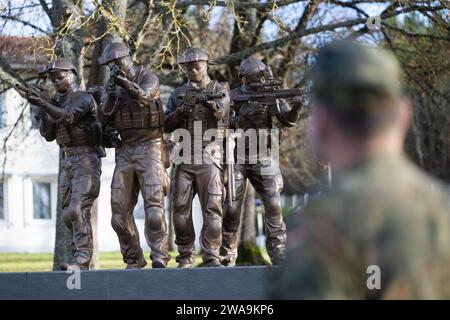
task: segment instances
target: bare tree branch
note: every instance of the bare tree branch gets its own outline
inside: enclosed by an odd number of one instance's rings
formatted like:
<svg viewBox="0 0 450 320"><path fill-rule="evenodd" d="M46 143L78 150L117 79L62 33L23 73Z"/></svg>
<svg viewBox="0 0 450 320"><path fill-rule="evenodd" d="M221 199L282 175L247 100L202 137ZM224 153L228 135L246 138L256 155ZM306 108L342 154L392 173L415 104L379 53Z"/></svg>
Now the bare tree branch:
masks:
<svg viewBox="0 0 450 320"><path fill-rule="evenodd" d="M282 38L264 43L260 45L250 48L216 59L217 63L228 63L231 61L235 61L240 60L257 52L268 50L285 44L295 39L309 35L320 33L326 31L332 31L339 28L359 25L367 22L367 18L359 18L350 20L311 28L304 30L300 30ZM419 6L413 6L387 13L381 16L381 19L387 19L404 13L416 11L438 11L446 8L442 6L429 7Z"/></svg>
<svg viewBox="0 0 450 320"><path fill-rule="evenodd" d="M214 6L220 6L224 7L232 5L237 9L245 9L254 8L260 10L264 10L268 9L273 8L274 5L280 7L288 5L299 2L303 2L306 0L295 0L273 1L269 1L262 3L256 3L249 1L234 1L228 0L226 1L218 1L214 2ZM175 4L176 8L185 8L192 5L201 6L207 6L211 5L211 0L180 0ZM159 4L158 7L162 7Z"/></svg>
<svg viewBox="0 0 450 320"><path fill-rule="evenodd" d="M28 26L41 32L47 34L49 34L49 32L37 26L32 23L21 19L16 16L12 15L0 15L1 20L2 19L14 21L18 22L26 26Z"/></svg>
<svg viewBox="0 0 450 320"><path fill-rule="evenodd" d="M397 27L396 27L385 22L382 22L382 25L385 26L390 29L403 34L408 37L424 38L428 38L438 40L450 41L450 37L440 36L431 34L417 33L411 32L407 30Z"/></svg>
<svg viewBox="0 0 450 320"><path fill-rule="evenodd" d="M40 3L44 11L45 11L51 22L53 25L52 15L51 11L46 2L44 1L46 0L39 0Z"/></svg>
<svg viewBox="0 0 450 320"><path fill-rule="evenodd" d="M144 39L148 28L151 22L153 14L154 5L154 1L152 0L148 0L146 4L146 10L141 20L132 37L134 40L134 58L136 57L137 51Z"/></svg>

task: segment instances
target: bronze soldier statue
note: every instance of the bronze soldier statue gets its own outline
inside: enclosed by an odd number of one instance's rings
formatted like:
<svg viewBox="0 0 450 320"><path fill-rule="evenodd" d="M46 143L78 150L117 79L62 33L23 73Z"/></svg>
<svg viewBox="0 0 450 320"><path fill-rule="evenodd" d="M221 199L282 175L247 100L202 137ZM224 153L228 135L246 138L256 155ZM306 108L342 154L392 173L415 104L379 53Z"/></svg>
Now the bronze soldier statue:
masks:
<svg viewBox="0 0 450 320"><path fill-rule="evenodd" d="M164 211L164 196L168 187L168 180L162 160L164 114L160 99L159 81L156 75L152 72L133 64L128 47L122 43L114 42L106 46L99 60L100 65L108 64L111 74L110 78L106 86L106 95L101 110L105 128L116 129L120 136L113 144L116 148L116 164L111 187L112 225L118 236L124 261L127 265L127 269L143 268L147 264L140 245L138 232L133 215L133 210L137 202L140 190L144 201L145 217L145 234L147 242L151 250L152 268L165 268L170 258L168 251L168 235Z"/></svg>
<svg viewBox="0 0 450 320"><path fill-rule="evenodd" d="M222 214L222 206L224 194L222 161L208 150L208 141L203 141L199 144L194 141L195 134L202 135L208 129L217 129L217 141L223 141L225 128L228 120L229 106L229 92L227 84L211 80L207 73L209 54L200 48L190 48L179 58L179 64L183 67L189 82L175 89L168 101L165 117L165 132L171 132L177 129L186 129L190 132L191 155L197 152L204 157L199 164L194 161L184 162L176 165L173 177L173 218L179 254L176 259L179 267L191 267L194 262L194 250L195 234L192 219L192 203L195 193L199 195L203 216L203 226L200 237L201 241L202 256L205 266L216 267L221 266L219 259L219 251L221 243ZM195 126L199 127L199 132L194 132Z"/></svg>
<svg viewBox="0 0 450 320"><path fill-rule="evenodd" d="M40 128L40 133L48 141L55 140L63 149L63 170L61 174L59 183L62 202L63 218L66 224L73 232L73 243L74 253L71 261L60 265L62 270L75 269L87 270L92 257L93 249L93 242L90 213L94 200L98 197L100 188L101 162L101 154L99 146L101 142L101 125L97 117L97 106L92 96L88 93L80 89L76 82L77 73L75 67L69 62L60 58L53 63L49 63L44 73L47 73L56 90L56 94L51 100L39 95L28 94L27 98L30 103L39 106Z"/></svg>
<svg viewBox="0 0 450 320"><path fill-rule="evenodd" d="M404 138L409 126L411 114L410 106L401 89L402 73L398 62L393 54L378 48L365 46L355 41L342 40L328 45L320 49L311 75L313 83L311 115L314 125L312 135L316 149L323 158L330 161L334 176L332 187L321 196L313 200L300 212L291 214L288 223L288 251L285 265L268 280L271 298L288 299L450 299L450 250L450 203L448 189L435 179L428 176L409 161L404 153Z"/></svg>
<svg viewBox="0 0 450 320"><path fill-rule="evenodd" d="M263 200L265 210L266 244L269 255L273 264L278 264L285 258L286 228L283 219L280 198L283 182L279 168L272 158L269 140L267 153L261 152L262 145L258 142L259 155L251 155L251 148L246 144L245 155L238 155L234 167L236 197L231 205L226 201L222 232L221 258L223 265L234 266L237 256L237 236L246 186L247 178ZM242 61L238 71L243 83L241 87L234 89L231 93L232 107L235 115L230 118L230 127L234 129L251 130L259 131L264 130L270 131L274 126L273 117L277 119L282 126L291 127L296 123L303 100L298 89L279 90L293 97L293 104L292 109L285 99L276 99L276 91L271 91L273 99L267 99L264 95L264 91L273 84L280 85L277 81L272 79L270 70L263 62L255 58L251 57ZM255 161L248 161L256 156L260 157Z"/></svg>

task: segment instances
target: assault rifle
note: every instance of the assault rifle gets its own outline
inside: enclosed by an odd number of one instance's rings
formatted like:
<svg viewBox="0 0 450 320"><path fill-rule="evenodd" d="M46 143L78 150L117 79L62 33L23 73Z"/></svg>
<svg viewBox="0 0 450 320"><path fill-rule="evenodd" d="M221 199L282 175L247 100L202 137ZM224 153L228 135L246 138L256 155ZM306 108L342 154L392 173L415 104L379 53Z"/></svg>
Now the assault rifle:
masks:
<svg viewBox="0 0 450 320"><path fill-rule="evenodd" d="M42 98L43 100L47 100L49 99L48 94L48 92L43 88L37 85L33 85L23 84L19 82L18 81L15 85L16 89L22 92L26 96L38 96Z"/></svg>
<svg viewBox="0 0 450 320"><path fill-rule="evenodd" d="M270 103L275 103L277 99L287 99L303 95L310 93L297 88L289 89L277 89L276 86L262 86L265 84L261 84L261 90L253 93L247 94L236 94L231 96L231 99L235 102L247 102L254 101Z"/></svg>

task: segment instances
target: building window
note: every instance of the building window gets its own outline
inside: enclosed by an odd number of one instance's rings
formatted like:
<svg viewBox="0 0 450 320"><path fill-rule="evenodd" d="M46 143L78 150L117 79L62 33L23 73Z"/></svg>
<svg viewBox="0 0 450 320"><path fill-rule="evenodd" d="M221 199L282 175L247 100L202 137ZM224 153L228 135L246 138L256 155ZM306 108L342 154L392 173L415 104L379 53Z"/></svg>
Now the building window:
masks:
<svg viewBox="0 0 450 320"><path fill-rule="evenodd" d="M33 219L51 219L51 183L47 182L33 181L32 186L33 184Z"/></svg>
<svg viewBox="0 0 450 320"><path fill-rule="evenodd" d="M4 182L2 181L0 181L0 220L5 220L5 199Z"/></svg>

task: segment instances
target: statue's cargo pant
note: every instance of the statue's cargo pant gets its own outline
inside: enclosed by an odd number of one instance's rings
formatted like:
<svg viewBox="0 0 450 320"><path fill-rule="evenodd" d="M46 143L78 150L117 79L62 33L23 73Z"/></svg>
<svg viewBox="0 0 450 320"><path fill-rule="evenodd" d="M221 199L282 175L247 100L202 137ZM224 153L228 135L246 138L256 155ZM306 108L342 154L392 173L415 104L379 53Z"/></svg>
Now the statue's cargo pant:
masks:
<svg viewBox="0 0 450 320"><path fill-rule="evenodd" d="M116 150L116 165L111 186L112 226L118 236L122 255L125 263L132 264L143 258L143 254L139 239L139 234L134 220L133 211L138 200L138 195L140 190L143 198L145 215L145 236L148 244L151 249L150 259L166 264L170 259L168 252L168 233L164 211L164 197L165 191L168 187L167 177L162 162L162 138L157 138L147 142L124 144L121 148Z"/></svg>
<svg viewBox="0 0 450 320"><path fill-rule="evenodd" d="M91 208L100 191L101 160L95 147L81 146L83 147L70 147L64 148L64 153L63 168L60 178L60 193L62 200L63 219L66 224L73 232L72 244L74 252L72 262L82 265L89 266L93 251L93 239L91 221Z"/></svg>
<svg viewBox="0 0 450 320"><path fill-rule="evenodd" d="M173 178L173 218L176 237L175 242L178 248L179 254L175 260L182 265L188 265L194 263L195 257L194 252L195 234L192 216L192 202L195 194L198 194L202 210L203 218L203 226L201 231L200 240L203 261L207 263L214 260L219 261L219 252L221 244L222 214L223 196L224 192L222 168L215 164L180 164L175 167Z"/></svg>
<svg viewBox="0 0 450 320"><path fill-rule="evenodd" d="M283 187L283 181L279 168L262 163L255 164L235 164L235 174L236 196L231 207L226 203L223 223L222 234L221 258L227 265L234 265L237 257L237 234L240 222L247 180L248 179L262 199L265 210L265 215L264 219L266 234L266 246L272 263L277 264L285 258L286 244L286 227L282 215L280 193Z"/></svg>

